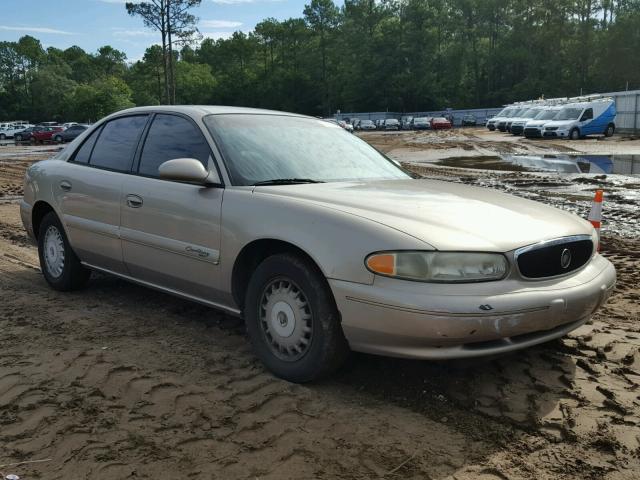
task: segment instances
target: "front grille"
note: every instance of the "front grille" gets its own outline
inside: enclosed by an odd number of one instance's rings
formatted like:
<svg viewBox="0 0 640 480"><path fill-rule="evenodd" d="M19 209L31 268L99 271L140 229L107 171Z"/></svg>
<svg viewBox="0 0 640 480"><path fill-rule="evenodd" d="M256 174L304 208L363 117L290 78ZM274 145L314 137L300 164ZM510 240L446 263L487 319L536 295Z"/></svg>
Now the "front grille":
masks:
<svg viewBox="0 0 640 480"><path fill-rule="evenodd" d="M527 278L540 278L551 277L565 274L578 269L586 264L590 259L593 253L593 243L591 239L584 236L555 240L538 246L526 247L516 252L517 262L521 275ZM563 255L565 264L563 267ZM570 260L566 262L568 255Z"/></svg>
<svg viewBox="0 0 640 480"><path fill-rule="evenodd" d="M513 125L511 127L511 133L517 135L523 134L522 133L524 129L523 126Z"/></svg>
<svg viewBox="0 0 640 480"><path fill-rule="evenodd" d="M552 132L546 131L544 133L544 137L557 137L557 133L556 132Z"/></svg>
<svg viewBox="0 0 640 480"><path fill-rule="evenodd" d="M542 137L540 129L531 127L529 127L524 129L524 135L527 137Z"/></svg>

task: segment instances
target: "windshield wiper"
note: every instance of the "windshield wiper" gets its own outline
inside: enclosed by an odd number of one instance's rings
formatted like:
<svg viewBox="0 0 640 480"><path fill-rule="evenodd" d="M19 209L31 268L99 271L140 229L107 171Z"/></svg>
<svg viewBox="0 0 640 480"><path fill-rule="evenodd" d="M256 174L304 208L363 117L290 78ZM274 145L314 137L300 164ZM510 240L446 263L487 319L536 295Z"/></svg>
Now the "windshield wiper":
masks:
<svg viewBox="0 0 640 480"><path fill-rule="evenodd" d="M306 178L280 178L278 179L273 179L262 181L257 182L251 185L253 186L274 185L288 185L310 183L325 183L322 181Z"/></svg>

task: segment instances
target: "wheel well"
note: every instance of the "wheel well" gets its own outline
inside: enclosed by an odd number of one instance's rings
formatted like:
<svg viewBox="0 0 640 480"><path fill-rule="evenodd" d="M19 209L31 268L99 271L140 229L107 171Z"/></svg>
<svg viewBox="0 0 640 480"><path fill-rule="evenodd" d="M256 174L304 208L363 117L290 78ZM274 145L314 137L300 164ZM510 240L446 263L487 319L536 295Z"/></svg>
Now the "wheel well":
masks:
<svg viewBox="0 0 640 480"><path fill-rule="evenodd" d="M50 212L54 212L54 209L47 203L43 201L38 201L34 206L32 212L32 226L34 235L37 239L41 222L45 215Z"/></svg>
<svg viewBox="0 0 640 480"><path fill-rule="evenodd" d="M269 256L282 253L295 253L307 259L321 271L317 264L305 251L290 243L281 240L269 239L256 240L246 245L237 256L232 272L232 293L234 300L241 310L244 306L245 294L248 284L253 273L260 263Z"/></svg>

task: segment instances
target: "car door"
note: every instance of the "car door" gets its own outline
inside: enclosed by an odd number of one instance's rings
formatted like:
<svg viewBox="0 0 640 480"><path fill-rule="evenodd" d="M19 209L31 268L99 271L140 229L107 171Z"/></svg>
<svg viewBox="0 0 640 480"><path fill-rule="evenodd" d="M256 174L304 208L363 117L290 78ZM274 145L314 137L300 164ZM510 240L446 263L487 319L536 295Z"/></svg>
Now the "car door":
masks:
<svg viewBox="0 0 640 480"><path fill-rule="evenodd" d="M122 249L119 231L120 221L120 202L123 180L130 172L137 147L149 115L134 115L113 119L91 133L71 157L69 161L61 163L54 174L56 178L52 184L71 245L81 260L93 266L122 274L127 274L122 255Z"/></svg>
<svg viewBox="0 0 640 480"><path fill-rule="evenodd" d="M209 170L216 169L211 150L199 127L190 118L176 114L159 113L154 116L145 138L134 174L125 179L121 199L121 233L124 261L133 278L214 303L221 299L219 274L221 209L224 189L167 180L159 178L158 167L165 161L180 158L195 158Z"/></svg>
<svg viewBox="0 0 640 480"><path fill-rule="evenodd" d="M582 135L586 135L595 133L592 123L593 123L593 108L586 108L583 112L580 118L580 131ZM601 133L600 131L596 133Z"/></svg>

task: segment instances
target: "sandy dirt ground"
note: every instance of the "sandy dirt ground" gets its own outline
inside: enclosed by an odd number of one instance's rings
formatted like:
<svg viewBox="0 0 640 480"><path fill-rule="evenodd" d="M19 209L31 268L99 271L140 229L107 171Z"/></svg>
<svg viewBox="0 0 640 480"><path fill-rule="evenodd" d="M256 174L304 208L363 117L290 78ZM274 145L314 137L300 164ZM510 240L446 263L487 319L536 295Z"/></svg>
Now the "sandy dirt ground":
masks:
<svg viewBox="0 0 640 480"><path fill-rule="evenodd" d="M450 480L561 479L639 479L640 468L640 244L632 229L634 207L617 209L619 218L633 232L625 237L614 233L614 220L604 227L603 252L617 267L619 282L609 302L590 322L563 339L503 357L463 362L417 362L354 354L344 369L326 382L297 386L274 378L252 357L241 320L107 276L95 275L86 291L62 294L48 288L38 268L37 253L22 230L16 197L20 195L22 173L28 164L49 154L32 148L7 147L0 154L0 474L18 473L23 479L238 479L446 479ZM544 188L526 184L547 181L521 172L508 174L424 167L423 175L507 190L583 213L588 191L599 184L569 181L581 188L573 200L544 194ZM626 201L610 201L612 210ZM44 462L8 465L37 460Z"/></svg>

